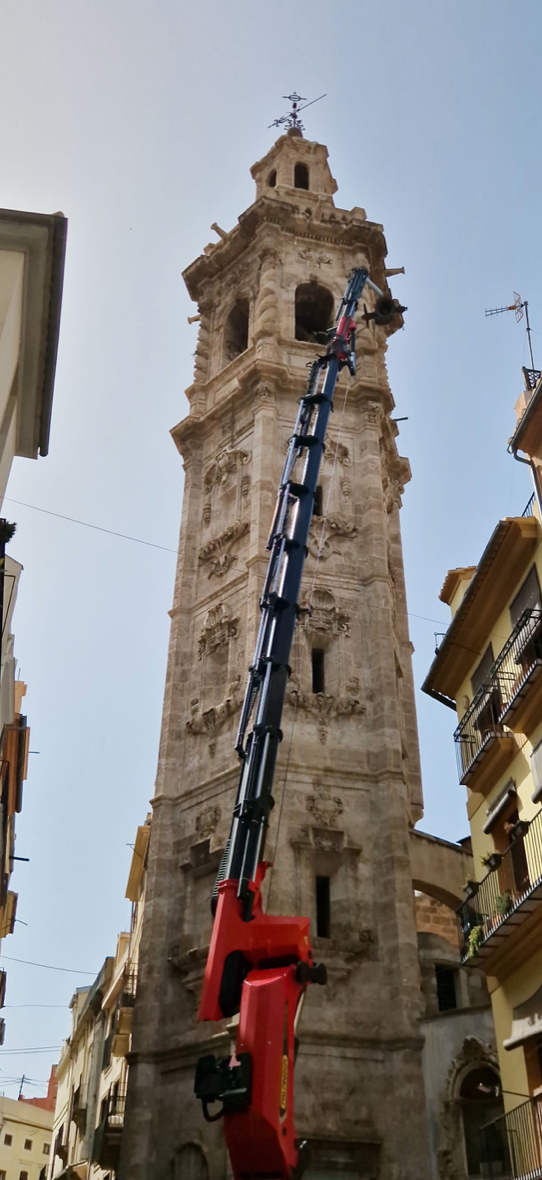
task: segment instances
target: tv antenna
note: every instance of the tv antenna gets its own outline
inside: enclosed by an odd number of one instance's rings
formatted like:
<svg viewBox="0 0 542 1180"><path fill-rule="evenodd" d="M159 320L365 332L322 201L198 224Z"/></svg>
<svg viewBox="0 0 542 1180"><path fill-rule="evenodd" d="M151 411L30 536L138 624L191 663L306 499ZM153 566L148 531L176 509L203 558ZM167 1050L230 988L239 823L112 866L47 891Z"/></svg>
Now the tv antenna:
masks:
<svg viewBox="0 0 542 1180"><path fill-rule="evenodd" d="M516 322L519 323L523 317L524 311L526 319L526 327L531 363L531 370L535 369L533 356L530 321L529 323L528 300L522 301L520 294L514 291L514 304L485 310L485 316L487 317L511 311L515 311Z"/></svg>
<svg viewBox="0 0 542 1180"><path fill-rule="evenodd" d="M292 103L292 110L286 114L275 120L270 124L268 128L284 126L288 129L296 129L301 135L305 128L299 117L300 112L310 106L324 98L326 94L321 95L317 99L307 102L305 98L294 92L288 96L281 96L287 101ZM298 105L301 103L305 104L302 106Z"/></svg>

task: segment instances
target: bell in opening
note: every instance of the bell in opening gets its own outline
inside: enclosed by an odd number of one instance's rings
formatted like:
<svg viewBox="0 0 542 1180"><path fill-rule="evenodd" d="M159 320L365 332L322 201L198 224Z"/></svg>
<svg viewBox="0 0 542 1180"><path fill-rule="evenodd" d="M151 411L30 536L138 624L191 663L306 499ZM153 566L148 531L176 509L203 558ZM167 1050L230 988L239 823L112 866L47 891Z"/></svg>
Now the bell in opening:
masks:
<svg viewBox="0 0 542 1180"><path fill-rule="evenodd" d="M294 171L294 187L300 189L309 190L309 172L307 166L303 163L298 162L295 166Z"/></svg>
<svg viewBox="0 0 542 1180"><path fill-rule="evenodd" d="M324 342L326 332L333 324L334 302L332 293L325 287L315 281L302 284L296 289L295 302L295 339L307 342Z"/></svg>
<svg viewBox="0 0 542 1180"><path fill-rule="evenodd" d="M226 322L224 340L225 364L234 359L246 350L248 346L249 314L248 300L243 298L237 300L230 312Z"/></svg>

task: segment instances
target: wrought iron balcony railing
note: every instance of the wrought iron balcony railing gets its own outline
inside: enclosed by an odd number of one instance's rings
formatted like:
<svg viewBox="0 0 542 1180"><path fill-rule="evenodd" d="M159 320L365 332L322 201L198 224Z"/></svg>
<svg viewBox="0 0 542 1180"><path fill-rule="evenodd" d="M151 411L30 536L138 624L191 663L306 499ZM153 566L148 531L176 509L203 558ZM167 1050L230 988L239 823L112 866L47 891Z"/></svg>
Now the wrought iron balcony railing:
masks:
<svg viewBox="0 0 542 1180"><path fill-rule="evenodd" d="M542 1180L542 1096L527 1101L480 1129L481 1143L481 1175L488 1180Z"/></svg>
<svg viewBox="0 0 542 1180"><path fill-rule="evenodd" d="M107 1114L107 1127L122 1127L124 1124L126 1097L125 1093L118 1093L109 1095Z"/></svg>
<svg viewBox="0 0 542 1180"><path fill-rule="evenodd" d="M457 912L462 961L474 960L490 952L497 943L508 937L516 926L521 924L528 915L542 903L542 810L530 821L519 821L511 834L511 844L503 854L494 853L489 871L480 883L471 887L471 896L462 904Z"/></svg>
<svg viewBox="0 0 542 1180"><path fill-rule="evenodd" d="M522 517L531 517L535 515L535 493L533 493L527 503L526 507L522 513Z"/></svg>
<svg viewBox="0 0 542 1180"><path fill-rule="evenodd" d="M491 679L497 686L499 707L498 722L512 725L512 717L520 708L524 711L523 703L531 687L542 671L542 608L527 608L522 614L510 636L493 665L490 674Z"/></svg>
<svg viewBox="0 0 542 1180"><path fill-rule="evenodd" d="M475 769L475 764L486 751L498 739L507 736L499 719L502 709L498 681L492 680L481 686L454 733L459 777L462 783L468 783Z"/></svg>
<svg viewBox="0 0 542 1180"><path fill-rule="evenodd" d="M137 972L136 968L130 967L125 970L123 978L121 997L121 1007L133 1007L135 1003L137 984Z"/></svg>

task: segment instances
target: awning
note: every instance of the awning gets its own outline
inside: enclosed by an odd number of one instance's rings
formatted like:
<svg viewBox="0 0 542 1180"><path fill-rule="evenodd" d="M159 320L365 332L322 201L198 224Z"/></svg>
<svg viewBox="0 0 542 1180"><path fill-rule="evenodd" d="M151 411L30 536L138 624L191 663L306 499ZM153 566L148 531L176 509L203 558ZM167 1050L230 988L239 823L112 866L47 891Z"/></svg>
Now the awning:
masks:
<svg viewBox="0 0 542 1180"><path fill-rule="evenodd" d="M517 790L514 782L510 778L492 807L487 810L487 819L483 827L484 834L489 834L510 805L517 797Z"/></svg>
<svg viewBox="0 0 542 1180"><path fill-rule="evenodd" d="M542 984L533 995L522 1004L513 1009L513 1018L511 1034L509 1038L503 1041L503 1047L507 1050L513 1049L523 1044L532 1037L542 1036Z"/></svg>

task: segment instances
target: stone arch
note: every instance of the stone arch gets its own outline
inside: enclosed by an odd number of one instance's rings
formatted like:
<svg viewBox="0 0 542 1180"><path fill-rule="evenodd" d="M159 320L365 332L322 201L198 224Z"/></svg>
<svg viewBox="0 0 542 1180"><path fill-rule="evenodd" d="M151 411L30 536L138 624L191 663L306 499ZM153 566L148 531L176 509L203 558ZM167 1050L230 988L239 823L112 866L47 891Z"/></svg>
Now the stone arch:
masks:
<svg viewBox="0 0 542 1180"><path fill-rule="evenodd" d="M294 167L294 187L298 189L309 190L309 170L306 164L302 162L297 162Z"/></svg>
<svg viewBox="0 0 542 1180"><path fill-rule="evenodd" d="M434 898L453 910L457 910L464 900L463 889L467 877L474 875L472 855L461 846L430 835L418 830L412 830L410 834L410 856L413 888Z"/></svg>
<svg viewBox="0 0 542 1180"><path fill-rule="evenodd" d="M203 1148L196 1142L188 1142L176 1151L170 1165L168 1180L209 1180L209 1168Z"/></svg>
<svg viewBox="0 0 542 1180"><path fill-rule="evenodd" d="M223 349L224 364L227 364L248 349L249 337L249 299L245 296L237 298L227 317L224 328Z"/></svg>
<svg viewBox="0 0 542 1180"><path fill-rule="evenodd" d="M479 1138L479 1129L504 1111L502 1098L479 1090L479 1084L487 1082L490 1088L500 1082L497 1058L493 1047L473 1037L466 1037L459 1053L452 1061L447 1075L441 1121L442 1143L438 1153L438 1169L441 1180L462 1180L465 1176L474 1178L480 1175Z"/></svg>
<svg viewBox="0 0 542 1180"><path fill-rule="evenodd" d="M269 174L267 182L268 186L273 188L276 187L277 179L277 172L274 168Z"/></svg>
<svg viewBox="0 0 542 1180"><path fill-rule="evenodd" d="M300 341L311 342L322 340L328 329L332 326L334 317L334 295L325 285L313 280L297 286L295 294L295 338Z"/></svg>

